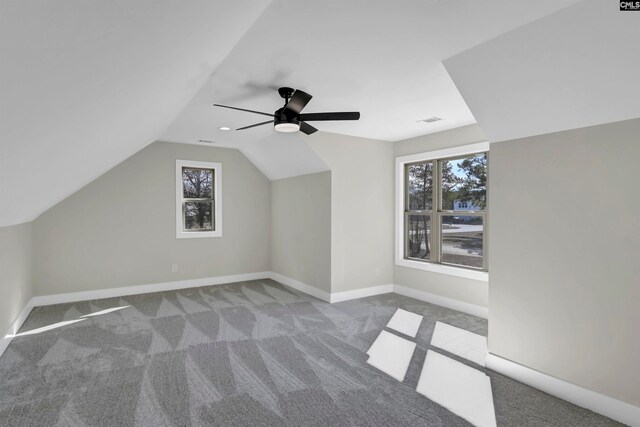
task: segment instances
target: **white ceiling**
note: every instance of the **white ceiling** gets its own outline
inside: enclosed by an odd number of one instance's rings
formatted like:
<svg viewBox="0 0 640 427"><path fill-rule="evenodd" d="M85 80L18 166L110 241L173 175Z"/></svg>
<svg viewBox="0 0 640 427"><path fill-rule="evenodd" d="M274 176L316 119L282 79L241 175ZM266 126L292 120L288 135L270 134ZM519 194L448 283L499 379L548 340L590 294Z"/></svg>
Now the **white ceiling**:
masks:
<svg viewBox="0 0 640 427"><path fill-rule="evenodd" d="M111 0L36 0L22 1L0 0L0 226L29 221L156 139L190 143L202 139L212 139L222 146L239 148L271 179L325 170L326 166L304 145L305 135L277 135L270 126L246 131L221 133L218 126L241 126L262 120L261 116L213 108L212 102L227 103L272 112L282 103L270 86L290 85L315 95L306 111L357 110L363 112L360 122L317 123L320 130L384 140L396 140L473 123L474 119L442 65L442 60L477 44L563 8L577 0L403 0L324 0L239 0L224 2L193 0L174 2ZM432 125L416 124L417 120L436 115L445 119Z"/></svg>
<svg viewBox="0 0 640 427"><path fill-rule="evenodd" d="M441 0L403 0L400 7L397 0L327 0L321 1L273 0L271 4L211 76L199 93L164 133L161 140L194 144L201 139L214 141L219 146L239 148L244 154L256 161L263 173L272 179L319 171L318 159L312 152L296 145L290 136L273 137L276 131L269 125L242 131L220 131L221 126L236 128L267 120L264 116L213 107L214 102L271 113L284 104L275 89L284 85L302 89L315 96L304 111L361 111L359 122L316 122L315 126L322 131L381 140L395 141L475 123L474 118L443 66L442 60L482 42L576 2L576 0ZM444 120L431 124L420 124L417 120L439 115ZM289 149L300 151L293 162L282 162L291 153ZM303 134L294 140L305 141Z"/></svg>
<svg viewBox="0 0 640 427"><path fill-rule="evenodd" d="M1 0L0 8L0 226L29 221L159 137L171 122L192 98L268 4L268 0L200 1L109 0L39 0L19 1Z"/></svg>
<svg viewBox="0 0 640 427"><path fill-rule="evenodd" d="M270 126L239 132L222 133L218 128L225 125L234 128L262 121L262 116L211 107L214 102L273 113L283 103L273 88L288 86L302 89L315 96L305 111L359 110L362 114L360 121L346 123L324 122L317 125L320 130L374 139L394 141L473 123L474 118L442 65L442 60L471 47L576 2L576 0L547 0L525 1L503 0L405 0L400 3L393 0L328 0L320 1L274 0L219 67L195 98L165 132L162 139L178 142L195 142L201 139L213 139L229 145L240 146L274 133ZM429 125L415 122L431 116L439 116L445 120Z"/></svg>
<svg viewBox="0 0 640 427"><path fill-rule="evenodd" d="M638 14L619 11L618 3L599 0L587 0L480 45L445 61L445 65L490 141L495 142L612 122L640 117L640 48L636 45L640 37L640 22Z"/></svg>

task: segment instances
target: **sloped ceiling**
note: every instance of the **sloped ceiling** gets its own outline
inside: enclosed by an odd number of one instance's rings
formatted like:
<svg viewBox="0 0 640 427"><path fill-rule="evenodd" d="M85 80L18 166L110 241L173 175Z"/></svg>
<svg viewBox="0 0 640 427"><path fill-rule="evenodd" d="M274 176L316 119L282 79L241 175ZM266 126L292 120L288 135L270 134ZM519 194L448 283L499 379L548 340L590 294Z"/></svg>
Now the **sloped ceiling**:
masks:
<svg viewBox="0 0 640 427"><path fill-rule="evenodd" d="M636 45L640 37L640 17L638 13L620 12L618 2L596 0L585 0L571 7L505 34L446 60L445 66L490 141L495 142L624 120L640 117L640 48Z"/></svg>
<svg viewBox="0 0 640 427"><path fill-rule="evenodd" d="M94 0L45 0L11 1L1 0L0 10L0 227L30 220L159 137L170 123L193 97L269 3L265 0L208 1Z"/></svg>
<svg viewBox="0 0 640 427"><path fill-rule="evenodd" d="M160 2L149 0L36 0L22 1L0 0L0 227L30 220L156 139L194 144L198 139L210 139L222 146L238 148L272 179L325 170L325 166L304 143L305 136L276 134L269 126L248 131L221 133L218 128L224 125L235 127L252 123L261 117L212 108L213 101L273 112L282 103L272 88L287 84L315 95L307 111L358 109L363 113L360 123L319 123L320 130L383 140L395 140L474 123L473 116L441 63L443 59L572 4L577 0L514 1L510 0L405 0L322 0L241 0L227 1L193 0ZM415 122L433 115L443 116L442 122L427 126Z"/></svg>
<svg viewBox="0 0 640 427"><path fill-rule="evenodd" d="M323 131L381 140L393 141L474 123L474 118L442 65L442 60L569 5L578 0L538 0L529 2L508 0L426 0L397 2L390 0L328 0L320 1L274 0L211 77L199 93L168 129L162 138L177 142L195 142L201 139L217 138L221 142L239 145L273 133L269 126L238 132L221 133L218 128L225 125L234 128L262 121L262 116L214 108L214 102L273 113L283 102L275 90L280 86L290 86L305 90L314 96L306 111L359 110L363 117L357 122L328 122L317 125ZM429 126L415 122L436 115L442 117L442 121Z"/></svg>
<svg viewBox="0 0 640 427"><path fill-rule="evenodd" d="M165 141L195 143L200 139L213 141L218 146L238 148L271 179L280 178L323 170L318 158L308 148L299 146L314 137L279 135L268 125L243 131L219 131L222 126L236 128L266 120L264 116L212 107L214 102L272 113L284 103L275 90L282 85L305 90L314 96L305 112L360 110L362 118L357 122L319 122L315 125L322 131L380 140L394 141L474 123L474 118L443 66L442 60L482 42L572 4L578 0L545 0L525 1L503 0L349 0L302 1L298 0L274 0L215 72L197 95L161 137ZM420 124L417 120L439 115L444 120L431 124Z"/></svg>

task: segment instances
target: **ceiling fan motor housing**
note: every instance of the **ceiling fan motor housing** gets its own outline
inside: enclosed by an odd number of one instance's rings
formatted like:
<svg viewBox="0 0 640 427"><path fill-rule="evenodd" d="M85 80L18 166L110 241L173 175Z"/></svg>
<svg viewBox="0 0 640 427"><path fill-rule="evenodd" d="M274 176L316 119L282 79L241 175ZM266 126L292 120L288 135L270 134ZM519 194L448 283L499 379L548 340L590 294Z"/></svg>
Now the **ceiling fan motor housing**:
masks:
<svg viewBox="0 0 640 427"><path fill-rule="evenodd" d="M277 131L286 133L299 131L300 127L300 121L298 117L289 117L283 112L284 108L282 108L277 110L274 114L274 126Z"/></svg>
<svg viewBox="0 0 640 427"><path fill-rule="evenodd" d="M300 120L298 115L294 116L289 116L284 112L284 108L279 108L281 109L276 110L274 114L274 122L275 124L282 123L294 123L299 124Z"/></svg>

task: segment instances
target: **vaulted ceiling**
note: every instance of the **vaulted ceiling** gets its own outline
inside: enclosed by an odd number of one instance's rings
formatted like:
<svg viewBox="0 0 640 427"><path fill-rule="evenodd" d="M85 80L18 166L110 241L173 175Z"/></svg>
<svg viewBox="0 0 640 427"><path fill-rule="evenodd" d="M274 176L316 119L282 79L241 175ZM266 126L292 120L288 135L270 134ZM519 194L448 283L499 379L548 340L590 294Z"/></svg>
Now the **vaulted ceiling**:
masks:
<svg viewBox="0 0 640 427"><path fill-rule="evenodd" d="M321 131L392 141L475 123L472 111L493 117L476 100L480 93L471 77L475 63L456 59L481 47L537 20L583 3L576 0L407 0L400 2L393 0L259 0L158 2L154 1L42 0L18 1L0 0L0 223L0 227L30 220L156 139L193 144L201 139L212 140L215 145L238 148L271 179L327 169L309 148L304 135L278 135L270 125L241 132L220 132L219 126L237 127L261 121L261 116L212 107L214 102L271 112L282 104L274 88L285 85L305 90L314 96L305 111L360 110L363 118L358 122L316 124ZM442 63L452 56L451 71L461 77L471 111ZM429 126L416 121L435 115L444 119Z"/></svg>
<svg viewBox="0 0 640 427"><path fill-rule="evenodd" d="M163 134L161 140L196 144L200 140L211 140L218 146L238 148L272 180L327 169L303 142L313 138L300 134L288 135L276 134L272 126L264 126L241 131L220 131L220 127L236 128L264 121L264 116L212 107L213 102L272 113L284 103L276 91L279 86L292 86L314 95L304 112L335 111L361 111L361 119L356 122L318 122L314 125L322 131L381 140L394 141L475 123L475 119L442 64L442 60L482 42L572 4L578 0L538 0L529 2L508 0L412 0L399 2L392 0L326 0L320 1L274 0L235 47L196 96ZM441 121L425 125L418 120L439 116Z"/></svg>
<svg viewBox="0 0 640 427"><path fill-rule="evenodd" d="M0 10L0 226L30 221L44 211L158 138L198 91L268 5L268 0L198 1L109 0L39 0L19 1L1 0Z"/></svg>
<svg viewBox="0 0 640 427"><path fill-rule="evenodd" d="M587 0L488 41L445 61L446 68L490 141L496 142L590 126L640 117L640 50L635 44L640 38L640 14L620 11L617 3L599 0Z"/></svg>

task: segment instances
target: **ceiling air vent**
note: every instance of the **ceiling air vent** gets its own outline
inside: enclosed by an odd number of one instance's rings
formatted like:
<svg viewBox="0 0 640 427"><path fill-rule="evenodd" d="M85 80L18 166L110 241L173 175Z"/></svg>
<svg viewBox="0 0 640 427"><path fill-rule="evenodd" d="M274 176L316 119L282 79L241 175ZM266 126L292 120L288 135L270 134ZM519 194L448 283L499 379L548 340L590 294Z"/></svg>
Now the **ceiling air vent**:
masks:
<svg viewBox="0 0 640 427"><path fill-rule="evenodd" d="M199 139L198 142L202 143L206 143L210 144L215 142L211 140Z"/></svg>
<svg viewBox="0 0 640 427"><path fill-rule="evenodd" d="M435 116L427 118L426 119L418 120L418 123L433 123L442 120L442 118Z"/></svg>

